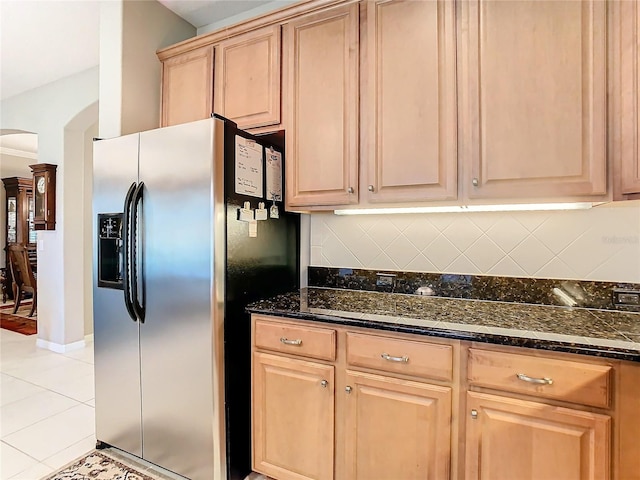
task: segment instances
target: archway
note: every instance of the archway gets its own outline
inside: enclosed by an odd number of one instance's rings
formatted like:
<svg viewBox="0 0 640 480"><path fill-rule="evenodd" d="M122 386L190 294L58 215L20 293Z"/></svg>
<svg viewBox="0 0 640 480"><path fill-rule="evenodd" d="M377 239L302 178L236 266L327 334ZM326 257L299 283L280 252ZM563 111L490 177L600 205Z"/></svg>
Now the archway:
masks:
<svg viewBox="0 0 640 480"><path fill-rule="evenodd" d="M63 229L65 233L64 250L65 263L64 274L64 299L66 323L74 330L81 328L85 339L93 334L92 273L92 207L93 139L98 133L98 102L95 102L80 112L68 122L64 129L64 180L61 186L65 193L63 203L64 210Z"/></svg>
<svg viewBox="0 0 640 480"><path fill-rule="evenodd" d="M0 188L0 268L8 268L7 254L5 249L8 243L20 242L29 245L34 257L36 249L36 233L33 229L33 222L29 212L29 207L32 202L31 196L27 192L31 191L28 186L32 175L29 165L37 163L38 137L36 133L13 129L1 129L0 134L0 178L3 184ZM12 301L10 277L6 279L4 294L8 295L8 300ZM7 200L7 190L12 194Z"/></svg>
<svg viewBox="0 0 640 480"><path fill-rule="evenodd" d="M63 281L56 293L63 296L65 332L65 337L75 343L91 335L93 330L92 317L92 205L92 140L98 133L98 102L94 102L74 116L64 127L63 140L63 161L58 164L58 188L64 193L59 197L57 229L64 234L63 251ZM30 164L38 163L37 144L37 133L15 129L0 129L0 152L2 156L0 164L0 178L8 176L31 177ZM0 218L0 238L6 238L6 218ZM51 342L38 338L38 345L51 348ZM9 146L3 147L2 138L12 140ZM0 255L0 264L4 266L5 258L3 250ZM4 205L4 188L0 196L0 205ZM31 137L31 142L27 141L26 137ZM39 301L46 301L46 296ZM30 148L30 144L36 147Z"/></svg>

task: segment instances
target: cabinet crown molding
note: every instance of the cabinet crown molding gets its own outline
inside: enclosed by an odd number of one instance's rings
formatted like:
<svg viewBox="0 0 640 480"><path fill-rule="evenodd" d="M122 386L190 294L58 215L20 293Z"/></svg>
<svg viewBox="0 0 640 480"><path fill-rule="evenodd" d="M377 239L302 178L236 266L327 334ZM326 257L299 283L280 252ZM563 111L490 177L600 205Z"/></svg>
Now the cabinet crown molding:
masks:
<svg viewBox="0 0 640 480"><path fill-rule="evenodd" d="M242 21L226 27L201 35L183 41L168 47L157 50L156 54L160 61L164 61L174 56L205 46L214 44L239 34L246 33L253 30L277 23L284 23L291 19L304 14L312 13L318 10L340 5L345 5L351 3L357 3L357 0L304 0L299 2L264 14L248 20Z"/></svg>

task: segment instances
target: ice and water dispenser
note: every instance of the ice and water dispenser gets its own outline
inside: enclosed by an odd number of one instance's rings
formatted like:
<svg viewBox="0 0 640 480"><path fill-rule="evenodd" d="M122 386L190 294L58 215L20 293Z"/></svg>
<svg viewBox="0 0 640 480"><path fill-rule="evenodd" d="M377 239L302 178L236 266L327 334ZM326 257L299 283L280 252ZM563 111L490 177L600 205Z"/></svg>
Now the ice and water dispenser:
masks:
<svg viewBox="0 0 640 480"><path fill-rule="evenodd" d="M98 244L98 286L102 287L118 289L123 289L122 268L123 270L122 245L122 213L114 214L98 214L98 229L99 233Z"/></svg>

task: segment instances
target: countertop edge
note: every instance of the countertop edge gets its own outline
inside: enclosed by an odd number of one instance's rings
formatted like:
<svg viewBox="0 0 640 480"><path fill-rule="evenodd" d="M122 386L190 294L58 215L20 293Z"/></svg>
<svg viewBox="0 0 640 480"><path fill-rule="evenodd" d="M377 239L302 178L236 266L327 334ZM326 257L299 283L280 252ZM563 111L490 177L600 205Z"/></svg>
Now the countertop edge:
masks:
<svg viewBox="0 0 640 480"><path fill-rule="evenodd" d="M367 328L377 330L413 334L439 338L445 338L500 345L520 347L577 354L604 358L608 358L636 362L640 362L640 351L615 347L570 343L553 340L479 332L428 327L386 322L367 319L348 318L321 314L272 309L264 309L251 305L246 308L248 313L314 322L319 322L344 326Z"/></svg>

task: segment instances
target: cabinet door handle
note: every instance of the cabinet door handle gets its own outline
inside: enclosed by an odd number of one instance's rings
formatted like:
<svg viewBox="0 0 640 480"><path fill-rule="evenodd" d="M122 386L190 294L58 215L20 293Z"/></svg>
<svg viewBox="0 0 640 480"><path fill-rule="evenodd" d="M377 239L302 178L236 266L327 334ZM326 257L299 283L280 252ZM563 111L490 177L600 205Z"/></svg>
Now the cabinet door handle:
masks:
<svg viewBox="0 0 640 480"><path fill-rule="evenodd" d="M382 353L380 358L386 359L384 360L395 362L408 363L410 357L406 356L392 356L386 353Z"/></svg>
<svg viewBox="0 0 640 480"><path fill-rule="evenodd" d="M354 188L352 187L348 187L347 192L349 194L353 194L354 192Z"/></svg>
<svg viewBox="0 0 640 480"><path fill-rule="evenodd" d="M326 380L322 380L320 383L320 384L323 388L327 388L328 384L328 381Z"/></svg>
<svg viewBox="0 0 640 480"><path fill-rule="evenodd" d="M302 344L302 340L300 339L295 339L291 340L286 338L287 337L281 337L280 340L280 342L286 345L301 346Z"/></svg>
<svg viewBox="0 0 640 480"><path fill-rule="evenodd" d="M529 383L544 385L552 385L553 383L553 379L547 377L541 378L539 378L531 377L525 374L521 373L517 373L516 376L518 379Z"/></svg>
<svg viewBox="0 0 640 480"><path fill-rule="evenodd" d="M346 386L345 389L346 393L349 394L352 392L352 387L350 386Z"/></svg>
<svg viewBox="0 0 640 480"><path fill-rule="evenodd" d="M368 191L370 192L374 192L375 189L373 185L369 185L368 187Z"/></svg>

